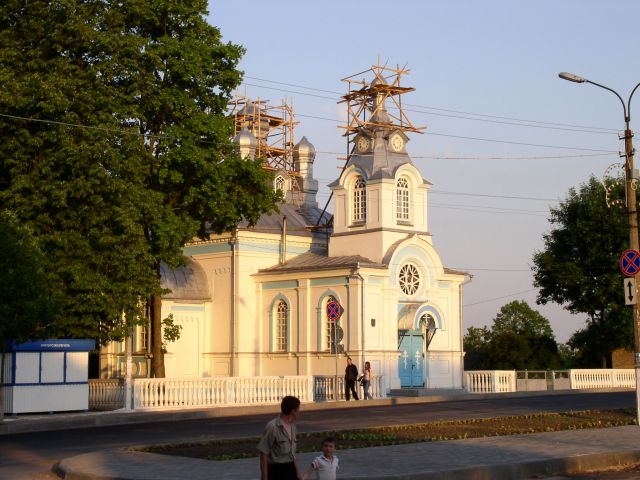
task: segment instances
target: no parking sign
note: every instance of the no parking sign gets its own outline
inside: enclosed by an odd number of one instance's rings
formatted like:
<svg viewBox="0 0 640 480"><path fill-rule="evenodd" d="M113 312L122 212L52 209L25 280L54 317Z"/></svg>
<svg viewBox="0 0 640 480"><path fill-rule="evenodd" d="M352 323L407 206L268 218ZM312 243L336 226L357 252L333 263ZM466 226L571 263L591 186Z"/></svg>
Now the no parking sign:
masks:
<svg viewBox="0 0 640 480"><path fill-rule="evenodd" d="M620 261L620 267L623 273L627 276L635 276L640 270L640 253L636 250L632 249L628 249L623 252Z"/></svg>

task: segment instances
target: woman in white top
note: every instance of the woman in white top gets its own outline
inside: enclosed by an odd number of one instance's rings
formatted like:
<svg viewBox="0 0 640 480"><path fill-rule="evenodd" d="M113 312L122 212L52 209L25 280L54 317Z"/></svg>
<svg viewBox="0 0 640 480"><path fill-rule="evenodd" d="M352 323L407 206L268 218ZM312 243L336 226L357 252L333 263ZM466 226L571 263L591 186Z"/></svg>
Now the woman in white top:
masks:
<svg viewBox="0 0 640 480"><path fill-rule="evenodd" d="M362 381L362 385L364 390L364 399L372 399L369 389L371 384L371 369L370 362L365 362L365 363Z"/></svg>

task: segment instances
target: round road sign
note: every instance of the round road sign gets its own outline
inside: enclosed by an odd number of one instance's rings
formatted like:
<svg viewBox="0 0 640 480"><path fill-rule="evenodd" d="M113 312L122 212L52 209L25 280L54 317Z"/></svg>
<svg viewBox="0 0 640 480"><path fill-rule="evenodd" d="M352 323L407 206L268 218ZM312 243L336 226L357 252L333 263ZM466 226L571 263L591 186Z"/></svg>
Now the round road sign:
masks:
<svg viewBox="0 0 640 480"><path fill-rule="evenodd" d="M334 301L329 301L326 307L327 318L331 321L337 321L340 317L344 311L338 302Z"/></svg>
<svg viewBox="0 0 640 480"><path fill-rule="evenodd" d="M628 276L635 276L640 270L640 253L636 250L632 249L628 249L623 252L620 261L620 267L623 273Z"/></svg>

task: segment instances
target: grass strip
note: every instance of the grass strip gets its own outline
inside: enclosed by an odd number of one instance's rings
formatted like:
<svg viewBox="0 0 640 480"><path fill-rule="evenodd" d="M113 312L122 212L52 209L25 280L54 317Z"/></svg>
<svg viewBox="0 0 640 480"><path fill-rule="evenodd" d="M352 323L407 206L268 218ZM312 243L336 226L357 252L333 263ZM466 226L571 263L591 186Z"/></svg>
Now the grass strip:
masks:
<svg viewBox="0 0 640 480"><path fill-rule="evenodd" d="M446 421L345 430L298 433L298 452L318 452L322 438L333 435L337 440L339 449L348 449L395 445L421 442L440 441L568 430L599 428L605 428L636 424L636 409L619 409L615 410L596 410L556 413L547 413L518 416ZM211 441L206 442L151 446L135 450L160 454L182 456L213 460L226 460L255 457L259 456L256 447L259 437Z"/></svg>

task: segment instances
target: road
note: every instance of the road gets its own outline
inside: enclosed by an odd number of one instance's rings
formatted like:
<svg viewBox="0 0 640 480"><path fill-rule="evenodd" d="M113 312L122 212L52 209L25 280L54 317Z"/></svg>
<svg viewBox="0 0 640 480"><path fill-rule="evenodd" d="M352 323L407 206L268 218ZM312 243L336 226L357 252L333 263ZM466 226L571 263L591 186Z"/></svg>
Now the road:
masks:
<svg viewBox="0 0 640 480"><path fill-rule="evenodd" d="M63 458L102 449L165 443L196 442L218 439L260 435L265 423L272 418L272 413L239 417L214 418L103 427L0 436L0 479L41 479L56 478L48 473L56 462ZM450 420L518 415L575 410L628 408L635 407L635 392L630 392L597 393L456 401L314 411L304 412L304 404L299 418L299 432L419 423L440 420Z"/></svg>

